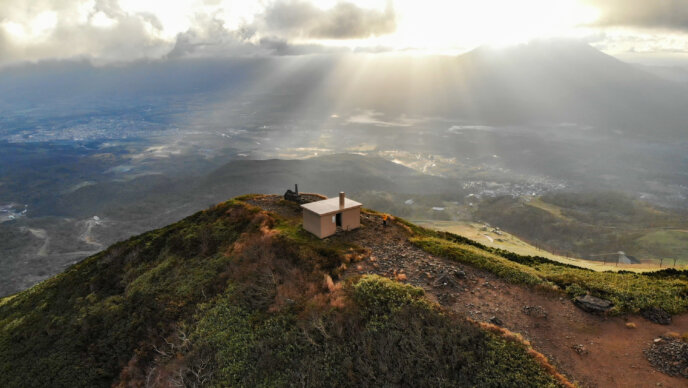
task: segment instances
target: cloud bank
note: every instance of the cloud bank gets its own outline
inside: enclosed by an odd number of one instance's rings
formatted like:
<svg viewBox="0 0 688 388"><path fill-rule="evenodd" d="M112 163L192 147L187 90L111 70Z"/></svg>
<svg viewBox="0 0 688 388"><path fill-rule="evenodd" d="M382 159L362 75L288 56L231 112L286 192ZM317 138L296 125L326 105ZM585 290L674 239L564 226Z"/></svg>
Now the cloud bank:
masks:
<svg viewBox="0 0 688 388"><path fill-rule="evenodd" d="M684 0L585 0L591 5L597 8L601 14L599 20L594 24L604 26L621 26L664 29L671 30L688 31L688 1Z"/></svg>
<svg viewBox="0 0 688 388"><path fill-rule="evenodd" d="M262 23L268 31L284 36L303 38L330 39L358 39L393 33L396 28L395 12L390 2L384 11L363 9L351 3L342 2L327 10L320 9L307 1L292 1L276 2L266 9L262 19Z"/></svg>
<svg viewBox="0 0 688 388"><path fill-rule="evenodd" d="M688 0L535 0L524 2L509 0L470 1L410 0L183 0L0 0L0 66L30 61L74 59L85 59L97 65L153 59L192 57L229 57L314 54L319 53L401 51L423 50L427 46L438 47L438 52L462 52L491 39L508 38L522 30L528 32L528 15L550 14L536 18L544 31L555 31L563 36L584 36L591 43L610 52L688 52ZM567 6L576 11L580 7L595 10L596 19L574 20L569 24L558 19ZM473 21L476 26L458 30L456 15L476 15L462 24ZM493 12L499 9L508 17ZM577 19L585 16L571 12ZM567 27L563 33L556 27Z"/></svg>
<svg viewBox="0 0 688 388"><path fill-rule="evenodd" d="M160 2L160 7L172 7L172 12L156 14L122 6L125 0L13 0L0 2L0 65L16 62L49 59L84 58L97 63L127 62L142 59L191 56L297 55L314 52L339 51L320 45L317 40L357 39L393 33L396 27L395 13L390 1L385 9L365 8L344 0L324 9L304 0L275 0L268 2L215 0L200 0L192 5L180 6L175 2ZM240 15L239 9L250 9Z"/></svg>
<svg viewBox="0 0 688 388"><path fill-rule="evenodd" d="M161 56L168 49L167 44L160 36L162 25L155 15L148 13L127 13L113 0L83 1L84 2L41 0L14 1L0 2L0 63L26 60L57 59L80 57L94 58L108 62Z"/></svg>

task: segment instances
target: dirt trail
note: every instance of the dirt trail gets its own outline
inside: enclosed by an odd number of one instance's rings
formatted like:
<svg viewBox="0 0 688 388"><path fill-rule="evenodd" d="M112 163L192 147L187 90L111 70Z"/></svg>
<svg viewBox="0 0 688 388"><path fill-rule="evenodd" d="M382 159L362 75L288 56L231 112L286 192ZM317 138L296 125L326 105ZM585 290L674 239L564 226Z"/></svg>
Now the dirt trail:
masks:
<svg viewBox="0 0 688 388"><path fill-rule="evenodd" d="M548 291L539 291L526 287L507 283L491 273L431 255L410 244L405 231L395 223L383 228L381 218L373 215L362 214L362 229L329 237L333 240L346 241L370 249L370 256L350 268L344 276L363 274L376 274L393 278L424 288L429 297L445 307L478 321L497 322L514 332L520 333L539 351L547 356L560 371L584 387L687 387L688 380L669 376L653 369L642 353L650 347L654 339L669 331L682 333L688 331L688 314L674 317L672 325L667 326L657 325L638 316L606 318L586 313L575 307L565 295ZM285 217L300 217L300 211L277 204L279 197L273 196L253 202L267 210L274 211ZM626 322L636 323L636 329L627 329Z"/></svg>
<svg viewBox="0 0 688 388"><path fill-rule="evenodd" d="M99 225L101 221L94 219L88 219L84 221L85 228L84 232L80 234L79 239L84 242L90 245L97 247L97 249L102 249L104 245L94 239L92 233L93 227Z"/></svg>
<svg viewBox="0 0 688 388"><path fill-rule="evenodd" d="M50 239L48 235L46 230L42 229L34 228L25 228L35 237L44 240L43 243L37 252L35 256L43 257L47 256L48 252L48 248L50 244Z"/></svg>

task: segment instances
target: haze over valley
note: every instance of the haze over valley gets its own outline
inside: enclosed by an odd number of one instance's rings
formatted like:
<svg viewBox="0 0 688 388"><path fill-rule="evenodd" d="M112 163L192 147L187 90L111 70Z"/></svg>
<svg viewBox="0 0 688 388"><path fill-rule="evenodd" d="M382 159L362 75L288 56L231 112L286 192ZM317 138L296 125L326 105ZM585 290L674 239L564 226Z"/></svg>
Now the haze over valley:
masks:
<svg viewBox="0 0 688 388"><path fill-rule="evenodd" d="M545 41L503 49L479 48L457 57L349 56L336 59L328 56L237 59L184 59L99 67L73 60L2 69L2 100L0 194L3 236L1 268L4 295L23 289L118 240L170 222L230 196L248 192L280 193L298 182L303 190L333 195L345 181L347 190L365 195L378 203L378 210L400 210L415 218L484 221L476 210L484 200L504 196L524 201L559 192L616 193L648 204L668 214L685 214L688 185L685 127L688 101L688 89L684 84L668 81L581 44L569 41ZM573 248L569 254L579 256L592 252ZM438 212L430 208L447 208L446 201L460 206ZM425 207L402 205L409 198ZM682 227L666 220L666 227ZM626 245L606 249L629 250ZM561 248L550 241L549 249Z"/></svg>
<svg viewBox="0 0 688 388"><path fill-rule="evenodd" d="M0 387L483 387L683 387L688 379L688 0L260 0L0 0Z"/></svg>

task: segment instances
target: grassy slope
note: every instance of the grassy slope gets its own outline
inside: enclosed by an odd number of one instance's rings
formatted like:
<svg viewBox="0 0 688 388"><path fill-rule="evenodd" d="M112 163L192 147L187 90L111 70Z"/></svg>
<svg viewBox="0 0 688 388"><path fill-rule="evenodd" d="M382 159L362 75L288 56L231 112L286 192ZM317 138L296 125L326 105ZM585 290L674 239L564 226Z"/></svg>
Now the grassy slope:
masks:
<svg viewBox="0 0 688 388"><path fill-rule="evenodd" d="M404 223L412 234L411 241L421 248L433 254L446 257L490 271L514 283L564 290L572 297L589 293L613 301L615 305L612 312L617 313L637 312L650 307L660 307L673 314L688 311L688 271L664 270L650 273L610 272L599 272L560 263L541 257L523 256L498 249L488 247L452 233L433 231L399 220Z"/></svg>
<svg viewBox="0 0 688 388"><path fill-rule="evenodd" d="M660 270L657 264L617 264L571 257L561 256L542 249L537 248L504 231L500 231L499 236L490 230L482 231L483 224L465 221L446 221L424 220L412 220L417 225L432 229L449 232L479 242L488 247L500 249L515 253L522 256L540 256L560 263L572 265L597 271L622 271L641 272L656 271ZM495 241L490 241L484 236L490 236ZM674 263L667 260L669 264Z"/></svg>
<svg viewBox="0 0 688 388"><path fill-rule="evenodd" d="M677 259L677 265L688 265L688 250L685 249L688 247L688 230L657 230L651 231L639 238L635 240L634 248L638 251L641 257L653 257L666 258L663 263L666 267L674 264L673 258Z"/></svg>
<svg viewBox="0 0 688 388"><path fill-rule="evenodd" d="M615 252L621 250L651 266L658 267L660 258L678 258L676 265L681 266L688 264L688 258L685 244L688 234L681 231L687 229L685 212L656 208L646 203L633 200L620 194L610 193L556 193L526 201L505 197L485 200L475 214L480 218L499 225L526 240L548 248L552 252L587 258L588 255ZM673 261L664 260L664 266L673 265Z"/></svg>
<svg viewBox="0 0 688 388"><path fill-rule="evenodd" d="M557 386L557 381L524 345L490 333L427 302L420 289L376 277L365 277L335 284L338 273L361 252L356 246L335 246L309 236L296 225L264 213L234 199L169 226L119 243L29 290L0 301L0 387L49 386L85 387L152 383L221 386L368 386L389 383L417 386Z"/></svg>

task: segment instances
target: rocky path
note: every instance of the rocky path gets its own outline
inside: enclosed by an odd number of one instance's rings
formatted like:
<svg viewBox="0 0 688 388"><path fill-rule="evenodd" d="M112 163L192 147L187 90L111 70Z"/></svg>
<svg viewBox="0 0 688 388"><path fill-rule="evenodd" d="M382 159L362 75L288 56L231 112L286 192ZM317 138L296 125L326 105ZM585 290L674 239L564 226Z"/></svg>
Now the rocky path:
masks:
<svg viewBox="0 0 688 388"><path fill-rule="evenodd" d="M669 331L682 333L688 331L688 314L676 317L670 326L654 324L638 316L606 318L586 313L574 306L565 295L507 283L488 272L428 254L408 242L406 230L393 223L383 228L381 217L370 214L362 214L362 228L351 232L337 234L329 239L354 243L369 250L369 256L349 268L344 276L354 276L362 274L377 274L424 288L429 297L445 307L478 321L491 322L523 335L539 351L547 356L560 371L584 387L687 387L688 379L670 376L654 369L643 353L652 347L656 340ZM300 217L298 210L280 209L281 216ZM276 200L263 202L275 212ZM633 323L634 328L629 328L626 323Z"/></svg>

